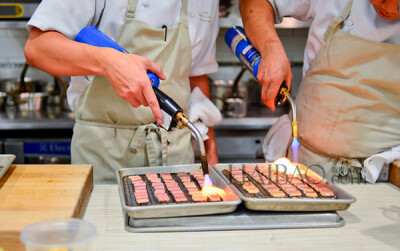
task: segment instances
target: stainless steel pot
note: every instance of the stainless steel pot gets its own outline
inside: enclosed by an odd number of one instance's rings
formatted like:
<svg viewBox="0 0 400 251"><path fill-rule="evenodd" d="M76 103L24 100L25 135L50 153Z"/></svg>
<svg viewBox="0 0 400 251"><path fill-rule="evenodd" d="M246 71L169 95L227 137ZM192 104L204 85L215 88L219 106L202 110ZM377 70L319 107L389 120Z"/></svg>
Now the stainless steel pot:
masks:
<svg viewBox="0 0 400 251"><path fill-rule="evenodd" d="M7 102L7 98L8 96L6 92L0 92L0 110L4 110L5 107Z"/></svg>
<svg viewBox="0 0 400 251"><path fill-rule="evenodd" d="M220 111L223 112L225 100L224 98L227 94L231 92L231 89L233 85L233 80L214 80L209 83L211 83L210 88L210 97L211 101L215 104Z"/></svg>
<svg viewBox="0 0 400 251"><path fill-rule="evenodd" d="M51 106L56 106L61 108L64 110L70 110L66 97L66 93L69 85L69 83L62 78L57 76L53 76L54 80L54 89L50 94L50 95L48 99L48 105Z"/></svg>
<svg viewBox="0 0 400 251"><path fill-rule="evenodd" d="M0 80L0 91L7 93L9 97L7 98L6 103L8 106L14 105L20 93L48 93L51 89L51 84L52 83L43 81L30 79L32 78L25 77L24 80L24 87L22 90L21 88L19 79L8 79Z"/></svg>
<svg viewBox="0 0 400 251"><path fill-rule="evenodd" d="M210 90L210 99L223 114L227 117L242 117L246 116L247 112L247 103L246 103L248 92L245 83L240 82L238 87L239 91L238 97L232 97L232 89L234 85L234 80L215 80L211 81Z"/></svg>
<svg viewBox="0 0 400 251"><path fill-rule="evenodd" d="M235 80L217 80L211 81L210 94L211 101L215 104L226 117L232 117L236 118L241 117L245 117L247 114L247 101L248 91L246 83L240 81L246 69L244 67L236 77Z"/></svg>
<svg viewBox="0 0 400 251"><path fill-rule="evenodd" d="M246 116L247 112L247 105L246 101L242 98L228 98L225 100L225 104L224 111L225 116L233 118L241 118Z"/></svg>
<svg viewBox="0 0 400 251"><path fill-rule="evenodd" d="M25 76L29 66L26 62L19 78L0 80L0 91L6 92L8 95L13 97L12 99L8 98L7 103L9 105L15 105L19 110L28 111L36 111L44 109L47 104L59 106L66 110L70 110L68 106L65 106L66 96L66 92L68 85L66 81L60 77L52 75L54 81L35 80Z"/></svg>
<svg viewBox="0 0 400 251"><path fill-rule="evenodd" d="M46 107L49 94L47 93L29 93L25 92L27 93L21 93L18 95L17 106L21 111L38 111L42 110Z"/></svg>

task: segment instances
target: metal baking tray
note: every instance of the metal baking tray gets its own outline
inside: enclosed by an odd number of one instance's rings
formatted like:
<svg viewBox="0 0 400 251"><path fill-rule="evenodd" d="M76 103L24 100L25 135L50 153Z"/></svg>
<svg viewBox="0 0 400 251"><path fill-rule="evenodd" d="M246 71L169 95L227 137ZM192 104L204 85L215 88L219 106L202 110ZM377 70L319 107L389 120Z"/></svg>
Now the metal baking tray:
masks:
<svg viewBox="0 0 400 251"><path fill-rule="evenodd" d="M242 201L234 191L228 185L215 170L210 168L210 177L214 185L224 190L226 194L225 201L217 202L195 203L166 204L162 205L136 206L127 206L123 185L123 177L130 175L139 175L151 173L167 173L188 172L198 170L200 169L200 164L192 164L188 165L161 166L155 167L138 167L121 169L116 172L122 208L127 213L129 217L136 218L156 218L173 217L195 215L202 215L226 213L233 212Z"/></svg>
<svg viewBox="0 0 400 251"><path fill-rule="evenodd" d="M340 211L348 209L356 200L353 196L326 180L325 186L335 192L336 198L329 199L319 198L315 199L311 198L254 198L246 196L240 191L231 182L222 172L223 169L231 167L236 167L240 169L247 165L257 165L257 163L234 163L230 164L217 164L211 168L218 173L240 197L243 201L245 206L249 209L263 211ZM309 174L314 173L311 169L308 169ZM267 163L259 163L264 165Z"/></svg>
<svg viewBox="0 0 400 251"><path fill-rule="evenodd" d="M333 228L342 227L345 223L344 219L339 216L336 212L265 212L248 210L243 206L239 206L235 212L227 214L196 216L175 217L169 218L145 219L134 219L125 214L125 230L129 232L138 233L161 232L176 232L199 231L215 231L248 230L277 229L293 229L316 228Z"/></svg>
<svg viewBox="0 0 400 251"><path fill-rule="evenodd" d="M16 156L14 155L4 154L0 154L0 179L1 179L13 162L15 160Z"/></svg>

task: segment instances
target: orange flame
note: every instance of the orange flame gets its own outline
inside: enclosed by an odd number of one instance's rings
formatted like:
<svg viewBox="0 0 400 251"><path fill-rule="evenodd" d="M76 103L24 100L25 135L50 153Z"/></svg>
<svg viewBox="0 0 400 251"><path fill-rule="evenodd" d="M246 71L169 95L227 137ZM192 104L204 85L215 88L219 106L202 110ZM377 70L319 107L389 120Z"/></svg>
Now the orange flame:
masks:
<svg viewBox="0 0 400 251"><path fill-rule="evenodd" d="M208 176L210 175L205 175L204 185L201 192L206 197L208 197L214 194L218 194L223 200L226 194L225 191L219 188L214 186L210 177Z"/></svg>
<svg viewBox="0 0 400 251"><path fill-rule="evenodd" d="M285 167L286 168L285 172L291 174L295 176L300 176L300 175L305 173L305 172L298 164L297 166L288 159L283 157L278 159L273 163L276 165L281 165ZM278 169L277 171L279 171Z"/></svg>

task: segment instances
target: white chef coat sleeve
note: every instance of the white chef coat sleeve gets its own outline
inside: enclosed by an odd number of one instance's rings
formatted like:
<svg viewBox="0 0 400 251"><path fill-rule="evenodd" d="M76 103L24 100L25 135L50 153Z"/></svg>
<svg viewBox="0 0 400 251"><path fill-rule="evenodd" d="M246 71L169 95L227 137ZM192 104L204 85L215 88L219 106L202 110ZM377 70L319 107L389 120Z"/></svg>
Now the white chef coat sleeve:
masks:
<svg viewBox="0 0 400 251"><path fill-rule="evenodd" d="M196 1L197 8L196 13L189 13L189 18L196 18L194 27L189 27L189 32L195 32L194 41L192 41L192 63L189 76L198 76L211 73L218 71L218 66L216 58L216 42L219 31L218 17L219 15L219 1L202 0L204 1ZM191 25L190 19L188 24Z"/></svg>
<svg viewBox="0 0 400 251"><path fill-rule="evenodd" d="M292 17L301 21L306 21L313 18L316 5L317 5L318 0L268 0L274 9L275 13L275 23L281 23L284 16L288 16Z"/></svg>
<svg viewBox="0 0 400 251"><path fill-rule="evenodd" d="M79 31L86 26L90 25L94 25L98 22L104 7L104 0L70 0L66 1L50 0L42 0L36 10L27 24L27 28L29 32L35 27L43 31L54 30L63 34L70 39L74 39Z"/></svg>

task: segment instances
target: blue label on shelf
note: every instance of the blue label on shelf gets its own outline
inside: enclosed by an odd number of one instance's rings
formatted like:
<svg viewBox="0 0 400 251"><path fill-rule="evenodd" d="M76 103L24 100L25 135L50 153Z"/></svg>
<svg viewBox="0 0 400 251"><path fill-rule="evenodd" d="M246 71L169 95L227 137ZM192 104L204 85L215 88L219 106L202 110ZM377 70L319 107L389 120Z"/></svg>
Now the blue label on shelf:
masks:
<svg viewBox="0 0 400 251"><path fill-rule="evenodd" d="M69 157L71 150L71 143L69 142L25 142L24 145L24 153L26 154L43 155L68 155Z"/></svg>

